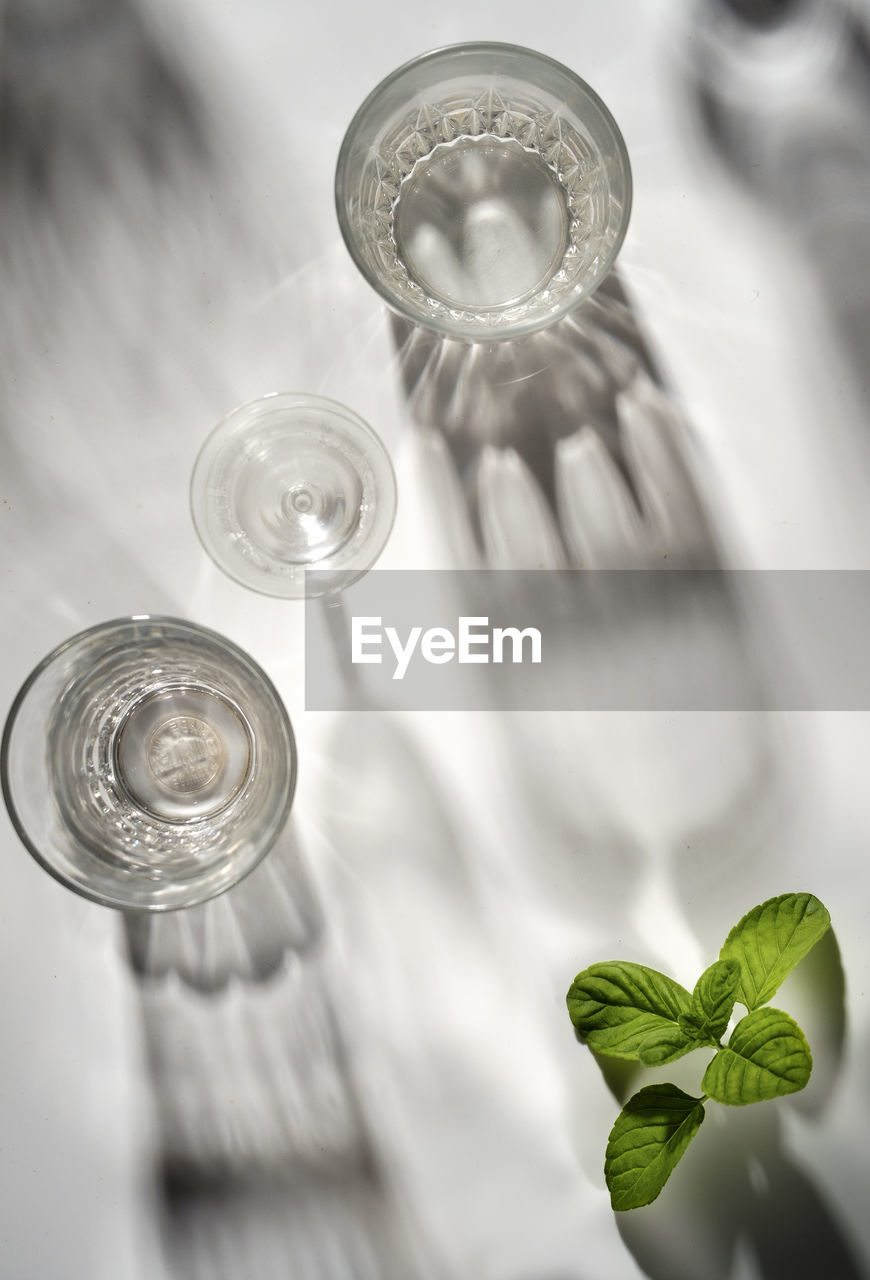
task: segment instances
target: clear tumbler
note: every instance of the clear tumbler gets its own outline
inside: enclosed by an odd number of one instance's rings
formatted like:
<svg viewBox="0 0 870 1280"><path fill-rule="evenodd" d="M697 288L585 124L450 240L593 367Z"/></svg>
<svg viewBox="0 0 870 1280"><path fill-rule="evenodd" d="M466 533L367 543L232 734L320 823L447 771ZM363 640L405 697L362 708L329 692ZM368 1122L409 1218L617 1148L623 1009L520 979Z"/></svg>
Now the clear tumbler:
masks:
<svg viewBox="0 0 870 1280"><path fill-rule="evenodd" d="M296 749L290 721L272 682L247 654L222 636L182 620L142 616L105 623L72 637L49 654L27 678L7 718L0 753L3 796L15 828L28 850L58 880L87 898L118 908L159 911L191 906L217 895L244 877L266 855L287 821L295 785Z"/></svg>
<svg viewBox="0 0 870 1280"><path fill-rule="evenodd" d="M625 144L612 115L596 93L571 70L541 53L506 44L472 43L432 51L401 67L374 89L355 114L341 146L336 175L336 205L342 233L357 267L391 307L410 321L455 338L486 341L517 336L553 323L592 293L611 267L624 238L630 212L631 174Z"/></svg>

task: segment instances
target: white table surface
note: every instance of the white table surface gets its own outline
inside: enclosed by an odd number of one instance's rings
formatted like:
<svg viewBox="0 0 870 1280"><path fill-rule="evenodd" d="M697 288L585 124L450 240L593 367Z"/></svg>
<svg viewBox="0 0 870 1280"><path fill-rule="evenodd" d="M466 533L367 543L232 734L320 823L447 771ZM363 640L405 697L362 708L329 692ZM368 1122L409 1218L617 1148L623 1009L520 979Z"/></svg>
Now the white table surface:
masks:
<svg viewBox="0 0 870 1280"><path fill-rule="evenodd" d="M74 254L37 225L6 223L17 264L0 304L8 335L0 396L0 706L7 707L30 668L65 636L109 618L144 612L179 614L224 633L250 651L277 682L297 731L301 767L295 814L318 878L354 863L353 829L379 811L361 785L357 813L338 825L350 847L324 837L336 722L303 708L302 606L249 594L223 577L200 549L189 516L186 485L205 434L232 406L270 390L305 390L343 400L379 428L400 478L400 514L381 566L418 569L433 563L423 488L384 309L348 260L333 213L332 172L344 126L380 76L427 47L489 37L541 49L578 70L606 100L626 136L636 184L632 223L620 261L626 286L687 419L695 473L734 563L755 568L866 568L870 560L862 408L832 339L814 325L811 285L791 264L780 232L728 179L688 121L679 70L693 61L692 24L660 0L551 0L545 5L448 0L436 6L314 4L295 9L271 0L196 0L183 8L154 0L142 12L200 92L215 159L197 170L178 137L167 140L177 192L116 214L70 175ZM384 1126L386 1155L461 1276L499 1280L631 1280L644 1273L611 1214L599 1167L616 1104L572 1035L560 1003L574 971L621 946L619 896L573 931L570 894L595 905L600 848L578 864L578 883L524 899L530 840L547 840L546 791L513 765L517 824L505 816L494 728L485 719L421 715L404 721L480 881L480 919L460 915L442 983L426 1001L424 1039L452 1070L440 1095L395 1031L362 1012L356 1035L363 1086L383 1076L398 1095ZM58 886L26 855L4 813L0 818L4 891L0 908L0 1275L9 1280L154 1280L163 1268L150 1170L157 1140L137 994L123 957L119 918ZM807 887L830 906L846 977L846 1043L838 1078L823 1106L783 1108L782 1144L866 1269L870 1264L866 1201L868 1011L867 799L868 715L818 713L776 718L777 762L794 771L752 833L750 851L730 848L727 828L699 853L690 884L734 916L773 893ZM744 1241L726 1262L706 1224L691 1241L695 1280L770 1277ZM644 832L670 818L654 780L630 788L621 838L640 860L657 856ZM442 933L410 903L411 920L397 924L393 959L408 945L408 983L439 967ZM600 760L570 772L579 802L619 809L620 779ZM686 951L662 938L657 958L691 984ZM647 938L668 927L669 903L647 920ZM680 777L667 780L679 830ZM391 902L390 866L380 866L382 902ZM372 944L389 923L372 911ZM97 89L71 84L77 102ZM29 297L34 325L19 323Z"/></svg>

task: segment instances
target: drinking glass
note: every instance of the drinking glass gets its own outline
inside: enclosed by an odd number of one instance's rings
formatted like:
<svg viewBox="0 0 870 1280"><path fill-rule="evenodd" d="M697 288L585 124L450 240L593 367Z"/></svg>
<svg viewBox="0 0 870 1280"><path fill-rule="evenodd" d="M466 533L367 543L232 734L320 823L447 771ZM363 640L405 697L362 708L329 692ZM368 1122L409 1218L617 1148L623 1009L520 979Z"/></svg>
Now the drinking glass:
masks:
<svg viewBox="0 0 870 1280"><path fill-rule="evenodd" d="M245 876L265 856L286 823L296 782L296 749L290 721L272 682L247 654L222 636L186 621L156 616L140 616L105 623L69 638L46 657L28 677L9 712L0 749L0 776L4 798L17 833L32 855L58 880L85 897L112 907L158 911L191 906L219 894Z"/></svg>
<svg viewBox="0 0 870 1280"><path fill-rule="evenodd" d="M631 175L625 144L612 115L596 93L568 68L542 54L508 44L470 43L432 51L401 67L374 89L355 114L341 146L336 173L336 205L341 230L350 253L363 275L397 313L444 335L473 341L514 337L555 322L594 290L612 265L625 235L631 204Z"/></svg>
<svg viewBox="0 0 870 1280"><path fill-rule="evenodd" d="M306 570L340 571L342 583L353 581L368 569L383 549L393 524L396 507L396 483L390 458L377 434L351 410L335 401L307 394L273 393L234 410L208 437L197 459L191 481L191 507L196 530L206 552L225 573L244 586L271 596L295 598L320 592L311 579L306 583Z"/></svg>

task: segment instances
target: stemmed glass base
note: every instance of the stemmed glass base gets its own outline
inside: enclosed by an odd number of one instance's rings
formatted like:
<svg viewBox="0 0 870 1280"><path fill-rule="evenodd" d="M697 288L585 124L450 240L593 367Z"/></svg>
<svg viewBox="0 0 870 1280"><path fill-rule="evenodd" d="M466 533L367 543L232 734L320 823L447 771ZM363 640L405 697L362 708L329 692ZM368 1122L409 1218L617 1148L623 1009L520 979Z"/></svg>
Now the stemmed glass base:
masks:
<svg viewBox="0 0 870 1280"><path fill-rule="evenodd" d="M216 428L201 450L191 480L191 504L194 523L205 550L222 570L242 585L272 596L298 598L306 595L306 569L340 570L350 582L366 571L381 552L392 526L396 504L396 486L390 459L376 433L342 404L318 397L285 393L268 395L236 410Z"/></svg>

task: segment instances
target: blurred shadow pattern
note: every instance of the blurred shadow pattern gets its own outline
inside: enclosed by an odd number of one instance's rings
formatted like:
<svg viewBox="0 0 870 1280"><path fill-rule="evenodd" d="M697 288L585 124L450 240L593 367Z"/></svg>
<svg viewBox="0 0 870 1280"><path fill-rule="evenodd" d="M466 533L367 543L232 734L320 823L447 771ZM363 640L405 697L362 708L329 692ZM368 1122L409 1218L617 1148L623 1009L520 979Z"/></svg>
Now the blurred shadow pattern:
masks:
<svg viewBox="0 0 870 1280"><path fill-rule="evenodd" d="M852 363L855 385L866 400L866 368L870 343L870 10L861 0L702 0L693 9L692 65L682 69L691 91L695 116L714 155L794 241L798 270L811 272L839 344Z"/></svg>
<svg viewBox="0 0 870 1280"><path fill-rule="evenodd" d="M258 183L245 183L253 150L233 101L199 73L181 35L166 33L135 0L6 0L0 10L0 310L6 335L0 363L18 420L44 419L46 404L59 407L54 430L60 446L71 431L83 450L104 446L108 458L94 457L95 469L130 466L132 441L122 424L159 446L178 445L179 422L211 421L234 397L215 347L234 309L276 280L276 250Z"/></svg>
<svg viewBox="0 0 870 1280"><path fill-rule="evenodd" d="M654 519L673 520L673 507L680 506L682 565L716 567L711 532L695 495L685 482L673 504L656 503L654 491L644 495L652 521L645 523L625 453L661 453L660 466L671 474L685 469L674 434L675 413L658 392L652 362L616 272L612 272L594 296L558 325L515 341L469 344L438 337L398 319L393 322L404 388L416 424L439 432L445 441L475 531L491 562L505 559L498 546L499 485L513 484L531 505L539 493L552 511L565 507L564 547L555 536L550 545L552 556L588 568L640 567L638 561L653 564L666 553L666 528L656 527ZM539 531L534 521L526 521L511 552L510 568L557 567L536 562L530 542ZM588 487L591 503L570 501L572 484Z"/></svg>
<svg viewBox="0 0 870 1280"><path fill-rule="evenodd" d="M831 1208L809 1174L787 1153L781 1118L776 1107L762 1105L749 1108L710 1108L695 1148L668 1184L667 1194L647 1208L618 1216L619 1230L649 1280L729 1280L741 1258L740 1274L752 1274L762 1280L791 1280L796 1276L830 1275L842 1280L865 1280L866 1272Z"/></svg>
<svg viewBox="0 0 870 1280"><path fill-rule="evenodd" d="M368 1114L412 1204L420 1205L446 1274L465 1280L481 1275L586 1280L597 1274L594 1259L577 1259L576 1226L595 1194L566 1157L562 1132L563 1097L553 1047L549 1005L529 975L534 970L517 934L516 885L492 885L499 868L469 828L468 816L440 780L400 716L358 711L338 718L329 746L330 783L322 817L332 854L326 876L331 925L342 949L342 1025L353 1047L353 1064ZM598 1241L594 1254L613 1262L611 1241Z"/></svg>
<svg viewBox="0 0 870 1280"><path fill-rule="evenodd" d="M722 580L718 599L692 598L692 577L678 570L722 567L724 555L690 463L691 435L673 397L666 391L619 275L614 271L595 296L555 327L514 342L468 346L395 324L404 385L421 455L421 498L444 529L448 560L457 568L664 570L661 596L638 591L633 610L602 628L593 652L580 642L581 622L564 636L564 663L634 661L641 669L652 651L651 635L683 663L721 641L736 650L748 705L764 707L762 680L740 605ZM619 920L626 948L650 959L650 943L638 921L667 919L673 964L696 965L699 944L686 923L683 904L692 898L692 878L713 873L719 890L736 883L736 867L752 846L751 828L766 825L780 796L777 758L764 714L544 716L513 721L512 791L524 798L535 857L531 881L560 885L552 910L573 915L576 933L574 960L587 955L604 912ZM703 840L724 824L730 829L732 856L704 869ZM695 844L695 855L677 883L672 862L687 844Z"/></svg>
<svg viewBox="0 0 870 1280"><path fill-rule="evenodd" d="M167 301L178 301L185 275L179 250L204 228L202 186L218 162L203 103L181 66L152 38L132 0L8 0L0 16L0 256L11 349L21 357L43 351L52 332L69 326L68 306L76 305L75 323L101 330L109 323L121 327L118 337L139 338L135 354L118 347L118 359L146 361L144 337Z"/></svg>
<svg viewBox="0 0 870 1280"><path fill-rule="evenodd" d="M188 987L203 993L215 993L225 988L234 978L249 983L264 983L282 968L288 955L304 956L317 945L323 926L321 909L310 884L291 824L265 859L233 891L188 910L162 914L130 913L125 919L128 954L134 973L145 982L173 974Z"/></svg>
<svg viewBox="0 0 870 1280"><path fill-rule="evenodd" d="M513 721L505 768L528 835L530 898L545 905L536 948L558 976L600 958L601 937L625 957L656 964L691 983L707 962L711 921L724 910L737 918L747 909L745 875L762 867L764 840L781 841L793 780L764 710L764 672L744 602L723 589L716 599L684 599L669 585L652 604L646 591L590 652L581 619L565 638L564 662L605 661L620 648L635 646L637 664L644 663L652 635L665 640L689 675L695 645L709 651L725 637L742 659L742 681L757 712L734 714L541 716ZM569 321L524 341L468 348L396 325L405 388L424 462L421 472L433 514L447 526L444 541L455 564L501 568L680 569L723 566L725 553L707 512L690 460L691 437L678 406L662 383L632 307L614 273L595 299L581 306ZM800 1254L848 1280L858 1280L860 1263L811 1180L786 1154L777 1117L765 1115L755 1128L737 1122L707 1145L708 1170L646 1211L618 1217L619 1230L641 1267L656 1280L725 1280L732 1272L738 1247L747 1249L764 1280L784 1280ZM846 1039L842 985L829 951L823 982L830 1025L818 1027L821 1068L811 1105L817 1112L830 1096ZM802 1205L801 1245L780 1242L793 1199ZM627 1074L607 1071L606 1080L614 1095L632 1086Z"/></svg>
<svg viewBox="0 0 870 1280"><path fill-rule="evenodd" d="M126 916L125 931L131 964L138 980L147 1051L158 1122L165 1247L170 1275L186 1280L239 1280L243 1276L378 1280L407 1280L436 1274L414 1228L413 1217L384 1176L356 1093L323 952L323 919L291 827L265 861L247 879L217 899L196 908L160 917Z"/></svg>
<svg viewBox="0 0 870 1280"><path fill-rule="evenodd" d="M152 545L172 523L174 507L153 498L167 494L184 421L213 420L215 404L226 404L225 378L203 339L221 322L216 300L238 295L239 282L264 255L253 215L234 198L232 147L215 121L181 54L152 29L133 0L6 0L0 7L0 319L5 337L0 355L0 468L14 521L9 522L28 560L11 601L36 617L42 599L66 623L83 622L81 594L71 589L71 569L99 561L104 576L93 584L92 598L121 599L139 587L138 601L174 613Z"/></svg>
<svg viewBox="0 0 870 1280"><path fill-rule="evenodd" d="M93 598L110 582L109 598L135 590L146 608L166 595L150 532L187 521L186 502L166 503L167 488L175 484L185 423L209 422L235 398L219 352L243 308L276 280L273 258L279 255L257 186L240 181L247 162L231 95L211 94L186 59L182 40L168 40L136 0L5 0L0 7L0 307L5 339L1 356L3 477L19 514L18 536L32 537L21 611L38 615L47 604L66 620L83 606L67 580L70 561L101 566ZM356 1095L327 971L321 908L291 830L250 879L218 900L177 916L125 919L127 951L139 994L158 1131L157 1144L168 1272L181 1278L315 1277L319 1280L408 1280L432 1274L430 1257L397 1190L386 1178ZM134 531L129 526L139 486L153 500Z"/></svg>

